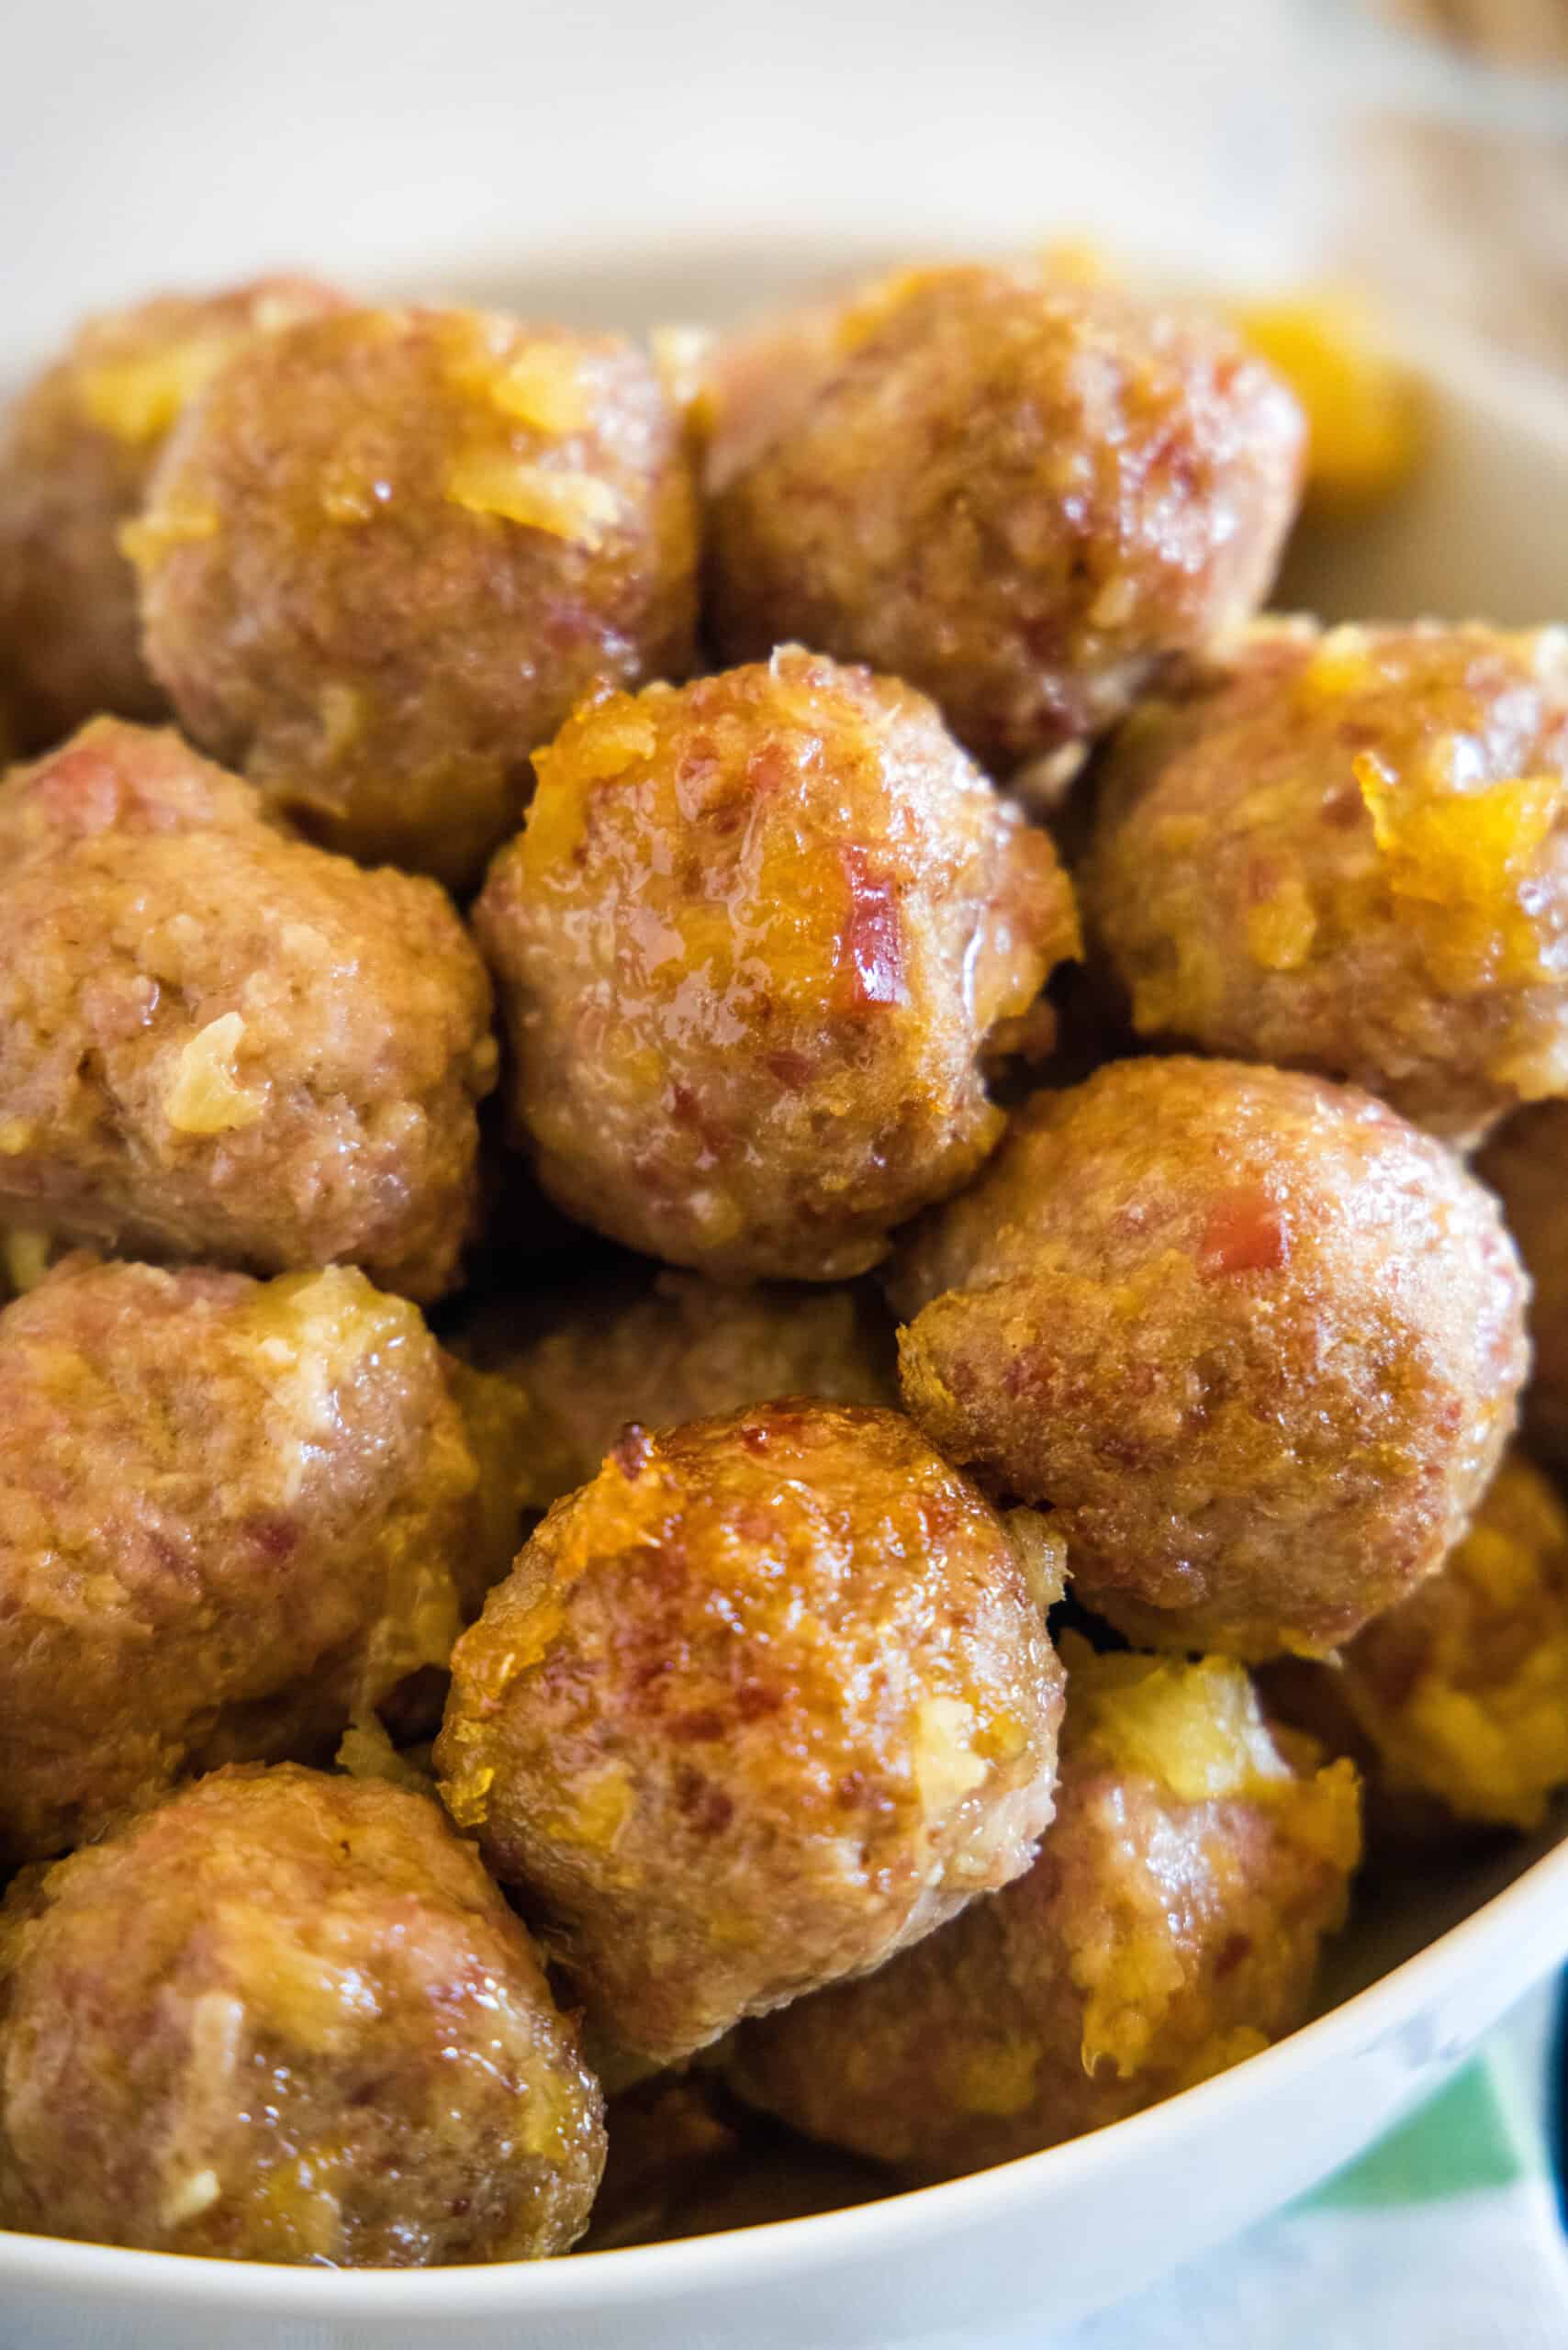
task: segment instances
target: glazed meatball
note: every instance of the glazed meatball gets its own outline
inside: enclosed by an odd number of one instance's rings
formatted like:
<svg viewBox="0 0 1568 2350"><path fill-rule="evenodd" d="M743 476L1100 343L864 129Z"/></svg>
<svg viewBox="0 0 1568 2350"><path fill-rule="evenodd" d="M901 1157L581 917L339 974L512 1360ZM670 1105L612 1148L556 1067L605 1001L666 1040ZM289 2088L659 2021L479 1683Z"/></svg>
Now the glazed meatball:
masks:
<svg viewBox="0 0 1568 2350"><path fill-rule="evenodd" d="M239 1274L102 1263L76 1257L0 1314L0 1861L53 1854L95 1833L119 1809L151 1798L187 1766L319 1751L419 1666L445 1663L464 1612L473 1612L499 1563L486 1550L477 1465L438 1348L414 1308L345 1268L259 1282Z"/></svg>
<svg viewBox="0 0 1568 2350"><path fill-rule="evenodd" d="M1114 1063L1075 1090L1036 1095L982 1180L914 1240L896 1271L895 1300L913 1319L900 1339L905 1402L944 1452L1008 1496L1052 1505L1080 1595L1135 1639L1261 1657L1282 1651L1329 1651L1439 1566L1486 1487L1510 1430L1526 1365L1523 1277L1491 1197L1446 1148L1368 1096L1290 1072L1178 1058Z"/></svg>
<svg viewBox="0 0 1568 2350"><path fill-rule="evenodd" d="M409 2267L537 2257L566 2251L584 2229L605 2154L600 2099L525 1930L430 1798L285 1766L221 1771L14 1892L0 1919L0 2225L165 2252L316 2266Z"/></svg>
<svg viewBox="0 0 1568 2350"><path fill-rule="evenodd" d="M529 757L591 683L687 674L695 626L695 498L683 421L645 357L627 341L463 311L362 311L306 324L254 348L189 411L165 450L135 543L149 661L188 731L333 847L430 871L458 888L476 883L487 854L516 827L530 782Z"/></svg>
<svg viewBox="0 0 1568 2350"><path fill-rule="evenodd" d="M1078 946L1071 894L1048 842L995 794L946 734L930 703L899 685L791 648L765 665L588 704L538 759L539 788L521 835L496 859L476 912L476 930L496 974L516 1060L510 1107L546 1189L567 1212L632 1247L722 1277L828 1280L857 1274L886 1253L888 1228L963 1185L998 1138L1002 1119L985 1091L984 1059L1008 1046L1053 965Z"/></svg>
<svg viewBox="0 0 1568 2350"><path fill-rule="evenodd" d="M498 1875L538 1899L594 2025L629 2053L671 2063L714 2039L738 2019L873 1966L1027 1865L1051 1811L1061 1680L1043 1617L1060 1583L1058 1550L1028 1513L1004 1521L894 1413L798 1401L768 1404L654 1437L628 1429L595 1481L552 1510L454 1656L454 1687L435 1755L448 1805Z"/></svg>
<svg viewBox="0 0 1568 2350"><path fill-rule="evenodd" d="M797 337L812 392L805 400L778 398L777 431L738 468L722 414L716 428L728 477L711 502L710 563L712 620L730 659L757 657L789 638L890 671L931 694L974 755L997 771L1081 742L1117 719L1154 676L1246 617L1267 592L1295 504L1303 459L1302 418L1286 386L1218 323L1143 309L1121 293L1013 269L969 266L906 273L852 303L840 324L840 364L823 375L816 335Z"/></svg>
<svg viewBox="0 0 1568 2350"><path fill-rule="evenodd" d="M523 1506L538 1511L592 1479L623 1426L666 1427L728 1412L758 1401L791 1395L869 1405L897 1405L898 1389L891 1323L873 1293L864 1289L812 1289L783 1284L729 1289L699 1277L666 1271L648 1281L604 1281L573 1292L528 1315L511 1299L487 1304L454 1342L459 1352L514 1398L511 1479Z"/></svg>
<svg viewBox="0 0 1568 2350"><path fill-rule="evenodd" d="M1411 1596L1368 1626L1332 1665L1308 1668L1329 1684L1328 1700L1346 1708L1378 1792L1397 1799L1432 1799L1453 1820L1530 1829L1540 1825L1551 1792L1568 1782L1568 1514L1550 1482L1517 1452L1506 1460L1470 1528L1441 1568Z"/></svg>
<svg viewBox="0 0 1568 2350"><path fill-rule="evenodd" d="M836 1987L740 2031L729 2062L741 2094L807 2132L926 2177L950 2177L1031 2153L1138 2111L1263 2048L1305 2020L1322 1938L1340 1926L1360 1845L1357 1781L1349 1762L1294 1770L1269 1734L1243 1668L1229 1661L1173 1662L1130 1654L1099 1657L1067 1634L1069 1690L1057 1818L1033 1869L867 1981Z"/></svg>
<svg viewBox="0 0 1568 2350"><path fill-rule="evenodd" d="M162 713L164 699L141 658L134 575L118 542L119 532L139 511L161 448L181 409L248 341L339 307L336 295L302 278L271 278L207 296L162 297L84 323L67 350L20 396L0 431L0 699L13 702L18 748L39 750L99 712L145 719Z"/></svg>
<svg viewBox="0 0 1568 2350"><path fill-rule="evenodd" d="M1524 1260L1534 1290L1529 1319L1534 1354L1533 1375L1524 1399L1525 1425L1538 1444L1558 1460L1568 1461L1568 1104L1541 1104L1520 1113L1505 1126L1478 1161L1478 1170L1501 1196L1506 1218Z"/></svg>
<svg viewBox="0 0 1568 2350"><path fill-rule="evenodd" d="M1359 1082L1432 1129L1465 1141L1518 1102L1568 1091L1568 632L1508 634L1480 626L1332 630L1292 621L1255 630L1229 665L1190 699L1140 709L1107 755L1087 887L1093 926L1129 992L1138 1032Z"/></svg>
<svg viewBox="0 0 1568 2350"><path fill-rule="evenodd" d="M434 884L391 872L370 873L277 831L250 788L198 757L173 734L102 720L32 768L14 771L0 789L0 1218L138 1255L206 1258L263 1272L354 1260L382 1284L427 1300L452 1285L476 1202L476 1100L493 1086L497 1061L486 975L454 909Z"/></svg>

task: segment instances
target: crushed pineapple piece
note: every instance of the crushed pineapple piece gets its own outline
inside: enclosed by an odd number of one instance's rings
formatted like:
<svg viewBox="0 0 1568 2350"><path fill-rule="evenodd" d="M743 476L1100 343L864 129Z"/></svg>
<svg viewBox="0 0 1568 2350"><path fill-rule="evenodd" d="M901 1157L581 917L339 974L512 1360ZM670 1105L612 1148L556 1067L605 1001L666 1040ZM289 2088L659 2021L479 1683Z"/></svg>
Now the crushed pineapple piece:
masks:
<svg viewBox="0 0 1568 2350"><path fill-rule="evenodd" d="M1309 892L1297 874L1282 875L1270 896L1249 910L1247 925L1248 944L1250 957L1263 968L1280 972L1299 969L1309 961L1317 933L1317 919Z"/></svg>
<svg viewBox="0 0 1568 2350"><path fill-rule="evenodd" d="M612 1849L633 1808L633 1792L624 1772L612 1765L581 1783L573 1784L566 1790L572 1799L570 1810L551 1814L543 1823L544 1832L563 1841L599 1852Z"/></svg>
<svg viewBox="0 0 1568 2350"><path fill-rule="evenodd" d="M1373 673L1374 642L1371 632L1361 623L1344 623L1326 631L1314 647L1299 679L1299 690L1334 702L1370 683Z"/></svg>
<svg viewBox="0 0 1568 2350"><path fill-rule="evenodd" d="M49 1270L53 1246L52 1237L44 1232L24 1227L8 1227L4 1233L0 1259L7 1283L17 1293L23 1294L38 1285Z"/></svg>
<svg viewBox="0 0 1568 2350"><path fill-rule="evenodd" d="M447 475L446 494L452 501L476 513L489 514L545 532L595 553L621 517L621 502L609 482L577 471L552 471L505 452L471 452L456 459Z"/></svg>
<svg viewBox="0 0 1568 2350"><path fill-rule="evenodd" d="M172 2230L203 2215L220 2199L221 2188L217 2172L208 2167L182 2177L174 2184L163 2199L159 2214L162 2226Z"/></svg>
<svg viewBox="0 0 1568 2350"><path fill-rule="evenodd" d="M337 1767L354 1779L380 1781L428 1797L435 1794L435 1781L430 1773L398 1752L380 1720L372 1713L352 1723L343 1734L334 1757Z"/></svg>
<svg viewBox="0 0 1568 2350"><path fill-rule="evenodd" d="M585 428L590 420L590 409L578 357L574 350L546 341L527 344L489 375L485 388L494 407L547 438L564 438Z"/></svg>
<svg viewBox="0 0 1568 2350"><path fill-rule="evenodd" d="M1263 1719L1249 1676L1242 1664L1214 1656L1193 1662L1138 1654L1098 1655L1070 1634L1063 1639L1071 1707L1126 1768L1158 1779L1182 1803L1270 1796L1296 1785Z"/></svg>
<svg viewBox="0 0 1568 2350"><path fill-rule="evenodd" d="M1413 1681L1403 1668L1389 1675L1377 1667L1377 1626L1367 1636L1372 1656L1354 1645L1347 1655L1342 1691L1375 1749L1385 1778L1395 1789L1438 1796L1459 1816L1529 1829L1540 1823L1551 1789L1568 1783L1568 1598L1563 1588L1568 1550L1568 1515L1549 1479L1517 1453L1506 1460L1473 1528L1445 1562L1441 1575L1406 1603L1423 1626L1419 1670Z"/></svg>
<svg viewBox="0 0 1568 2350"><path fill-rule="evenodd" d="M913 1759L921 1798L927 1811L938 1815L949 1810L987 1780L988 1765L974 1751L972 1740L976 1725L973 1709L958 1697L945 1695L923 1699L914 1709Z"/></svg>
<svg viewBox="0 0 1568 2350"><path fill-rule="evenodd" d="M1486 977L1530 978L1540 969L1540 950L1534 922L1520 899L1521 887L1562 810L1565 787L1560 775L1516 778L1469 788L1442 775L1440 758L1420 778L1401 778L1374 753L1361 753L1352 763L1357 784L1371 816L1391 889L1414 910L1427 909L1440 918L1428 923L1424 949L1435 977L1464 984Z"/></svg>
<svg viewBox="0 0 1568 2350"><path fill-rule="evenodd" d="M1420 386L1411 375L1380 352L1366 320L1351 301L1325 296L1249 306L1238 312L1237 324L1249 345L1290 383L1307 418L1309 435L1307 493L1309 502L1328 510L1353 512L1377 507L1402 488L1418 465L1425 440L1425 407Z"/></svg>
<svg viewBox="0 0 1568 2350"><path fill-rule="evenodd" d="M245 1024L239 1014L231 1012L207 1024L184 1047L162 1106L169 1124L182 1134L206 1136L252 1125L263 1115L265 1098L243 1086L235 1075L234 1059L245 1035Z"/></svg>
<svg viewBox="0 0 1568 2350"><path fill-rule="evenodd" d="M169 550L218 536L222 523L216 510L206 508L168 506L148 509L142 515L120 525L116 541L120 554L139 570L146 573L156 565Z"/></svg>
<svg viewBox="0 0 1568 2350"><path fill-rule="evenodd" d="M79 367L75 376L75 393L83 415L93 426L129 446L144 447L163 438L186 405L203 389L233 353L237 339L232 332L193 336L118 360L106 360Z"/></svg>

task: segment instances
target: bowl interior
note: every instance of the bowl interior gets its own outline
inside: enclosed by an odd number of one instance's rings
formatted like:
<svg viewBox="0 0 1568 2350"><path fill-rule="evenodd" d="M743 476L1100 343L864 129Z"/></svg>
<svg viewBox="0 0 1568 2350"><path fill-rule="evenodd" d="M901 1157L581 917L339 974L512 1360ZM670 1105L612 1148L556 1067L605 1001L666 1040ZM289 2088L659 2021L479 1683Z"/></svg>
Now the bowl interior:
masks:
<svg viewBox="0 0 1568 2350"><path fill-rule="evenodd" d="M1568 546L1555 519L1568 492L1568 413L1551 388L1439 336L1411 330L1396 338L1430 386L1430 446L1420 476L1397 503L1358 526L1297 534L1276 602L1337 619L1435 615L1521 621L1568 614ZM511 261L421 278L409 272L376 291L494 304L587 325L722 324L827 288L904 257L889 246L781 239ZM1320 2009L1328 2011L1414 1958L1495 1898L1568 1832L1568 1800L1538 1835L1445 1854L1368 1884L1325 1977ZM823 2212L881 2192L872 2181L834 2163L788 2150L686 2216L691 2228L732 2229L776 2215ZM125 2257L64 2244L28 2247L26 2270L35 2284L46 2276L66 2304L75 2285L102 2263L104 2280L125 2274ZM254 2270L233 2272L235 2306L263 2305L274 2279ZM623 2256L610 2253L568 2263L549 2287L551 2306L570 2292L570 2271L590 2272ZM1562 1926L1556 1952L1568 1951L1568 1853L1555 1866ZM22 2241L0 2235L0 2342L5 2340L6 2273ZM201 2265L132 2258L131 2266L166 2277ZM208 2272L198 2297L208 2311L222 2304L225 2284ZM933 2216L976 2181L918 2199ZM1074 2159L1070 2146L1011 2169L1039 2169ZM519 2270L515 2311L530 2306L530 2276ZM297 2280L286 2290L289 2308L304 2309ZM1304 2044L1330 2027L1319 2022L1296 2037ZM1100 2134L1109 2143L1135 2124ZM809 2230L798 2248L810 2260Z"/></svg>

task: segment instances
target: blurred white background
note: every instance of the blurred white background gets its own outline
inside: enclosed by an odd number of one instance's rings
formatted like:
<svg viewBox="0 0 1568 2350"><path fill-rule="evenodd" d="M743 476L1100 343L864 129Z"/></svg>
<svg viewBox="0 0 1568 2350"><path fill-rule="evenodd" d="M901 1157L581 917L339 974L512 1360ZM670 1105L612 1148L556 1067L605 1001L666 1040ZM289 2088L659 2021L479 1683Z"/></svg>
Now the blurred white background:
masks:
<svg viewBox="0 0 1568 2350"><path fill-rule="evenodd" d="M202 284L266 264L312 263L356 283L495 289L537 267L569 298L603 254L779 238L827 257L835 240L930 247L1025 241L1077 230L1152 260L1278 285L1349 262L1397 297L1471 315L1523 351L1568 362L1568 119L1561 82L1481 71L1454 49L1379 23L1432 17L1432 0L280 0L238 8L217 0L0 0L0 306L8 366L43 348L77 312L165 283ZM1437 16L1465 17L1482 48L1527 9L1563 14L1564 0L1445 0Z"/></svg>
<svg viewBox="0 0 1568 2350"><path fill-rule="evenodd" d="M75 311L162 280L202 282L264 263L312 260L349 275L484 274L514 255L570 256L612 241L786 232L805 243L841 230L954 243L1088 227L1115 244L1271 275L1316 248L1325 207L1323 74L1312 14L1277 0L629 0L622 6L476 0L278 0L245 8L200 0L4 0L0 67L0 268L11 348L24 352L57 332Z"/></svg>

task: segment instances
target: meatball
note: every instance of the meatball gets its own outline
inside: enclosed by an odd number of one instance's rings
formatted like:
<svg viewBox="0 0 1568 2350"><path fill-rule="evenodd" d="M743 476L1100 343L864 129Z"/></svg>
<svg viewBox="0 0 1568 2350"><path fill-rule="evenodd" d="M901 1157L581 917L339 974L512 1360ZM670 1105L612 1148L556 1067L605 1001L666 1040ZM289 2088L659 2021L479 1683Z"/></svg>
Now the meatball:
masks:
<svg viewBox="0 0 1568 2350"><path fill-rule="evenodd" d="M748 414L744 436L765 444L738 465L722 410L715 430L726 473L711 509L710 575L713 624L728 658L754 658L790 637L899 675L932 695L966 746L995 770L1081 742L1118 718L1150 679L1249 615L1269 588L1297 497L1305 444L1301 415L1285 386L1220 323L1144 309L1122 293L1017 269L964 266L907 273L868 291L841 319L837 367L823 369L820 330L795 337L809 394L775 397L776 431L767 439Z"/></svg>
<svg viewBox="0 0 1568 2350"><path fill-rule="evenodd" d="M0 1219L140 1255L203 1257L264 1272L352 1259L384 1285L428 1300L452 1285L476 1202L477 1100L493 1086L497 1063L487 977L454 909L434 884L391 872L368 873L276 830L250 788L197 757L175 735L100 720L51 756L0 784Z"/></svg>
<svg viewBox="0 0 1568 2350"><path fill-rule="evenodd" d="M928 2178L953 2176L1034 2152L1136 2112L1257 2052L1305 2020L1322 1938L1341 1925L1360 1844L1357 1780L1349 1762L1294 1769L1268 1732L1244 1669L1226 1660L1165 1661L1132 1654L1100 1657L1066 1634L1069 1682L1057 1818L1031 1871L865 1982L838 1986L740 2031L729 2060L732 2081L744 2096L809 2133Z"/></svg>
<svg viewBox="0 0 1568 2350"><path fill-rule="evenodd" d="M140 2248L312 2266L409 2267L535 2257L566 2251L584 2229L605 2154L600 2098L526 1931L432 1800L391 1787L285 1768L222 1770L15 1892L0 1924L0 2224Z"/></svg>
<svg viewBox="0 0 1568 2350"><path fill-rule="evenodd" d="M1506 1460L1469 1530L1439 1571L1408 1598L1365 1628L1333 1665L1309 1668L1330 1684L1327 1697L1346 1708L1379 1791L1395 1798L1432 1799L1453 1819L1529 1829L1540 1825L1551 1792L1568 1782L1568 1514L1551 1483L1517 1452Z"/></svg>
<svg viewBox="0 0 1568 2350"><path fill-rule="evenodd" d="M454 1686L435 1757L447 1805L504 1882L524 1885L540 1904L594 2025L628 2053L671 2063L716 2038L739 2018L873 1966L1027 1865L1051 1811L1061 1680L1043 1616L1059 1586L1058 1549L1027 1513L1004 1521L894 1413L790 1400L652 1436L629 1428L594 1482L553 1509L453 1658Z"/></svg>
<svg viewBox="0 0 1568 2350"><path fill-rule="evenodd" d="M765 665L585 705L537 761L539 787L522 834L494 861L475 923L496 975L516 1059L510 1107L546 1189L567 1212L634 1248L719 1276L832 1280L859 1273L886 1253L888 1228L963 1185L995 1142L1003 1123L984 1088L985 1058L1010 1047L1053 965L1078 946L1070 890L1048 842L995 794L946 734L930 703L896 684L791 648Z"/></svg>
<svg viewBox="0 0 1568 2350"><path fill-rule="evenodd" d="M149 1799L188 1766L319 1751L420 1665L444 1664L460 1626L500 1563L486 1550L478 1469L437 1347L413 1307L344 1268L263 1281L207 1269L172 1271L73 1257L0 1314L0 1860L50 1855L92 1835L120 1808Z"/></svg>
<svg viewBox="0 0 1568 2350"><path fill-rule="evenodd" d="M1138 1032L1361 1083L1418 1122L1462 1142L1519 1102L1568 1091L1568 632L1506 634L1482 626L1318 630L1307 621L1255 630L1229 664L1189 699L1141 709L1108 753L1086 888L1092 923L1130 996Z"/></svg>
<svg viewBox="0 0 1568 2350"><path fill-rule="evenodd" d="M530 785L529 757L595 679L628 684L690 668L695 624L696 503L683 420L644 355L626 341L465 311L358 311L306 324L253 348L185 416L159 464L147 516L134 534L149 659L187 730L331 846L429 871L458 888L476 883L488 853L515 828Z"/></svg>
<svg viewBox="0 0 1568 2350"><path fill-rule="evenodd" d="M338 307L339 297L305 279L276 277L201 297L164 297L84 323L65 352L25 390L0 428L0 700L13 703L19 748L42 749L90 717L106 711L138 719L160 715L164 699L142 661L133 572L118 543L119 531L140 510L159 452L181 409L246 342Z"/></svg>
<svg viewBox="0 0 1568 2350"><path fill-rule="evenodd" d="M1539 1105L1517 1115L1495 1137L1477 1163L1478 1170L1501 1196L1506 1221L1520 1250L1533 1287L1530 1324L1534 1352L1533 1378L1524 1398L1525 1423L1535 1440L1556 1460L1568 1461L1568 1102Z"/></svg>
<svg viewBox="0 0 1568 2350"><path fill-rule="evenodd" d="M670 1426L741 1408L754 1402L791 1395L871 1405L897 1405L898 1391L891 1325L874 1295L861 1289L727 1288L694 1276L663 1271L650 1282L604 1281L574 1292L531 1316L521 1315L516 1300L498 1301L483 1309L455 1342L457 1349L515 1399L510 1462L514 1487L524 1507L541 1511L594 1476L625 1425Z"/></svg>
<svg viewBox="0 0 1568 2350"><path fill-rule="evenodd" d="M1035 1096L980 1183L913 1240L895 1274L895 1301L914 1317L900 1338L904 1400L942 1451L1012 1498L1052 1505L1080 1595L1138 1642L1215 1649L1249 1658L1332 1650L1437 1567L1484 1493L1510 1430L1526 1365L1523 1276L1491 1198L1445 1147L1370 1097L1294 1073L1177 1058L1114 1063L1076 1089Z"/></svg>

